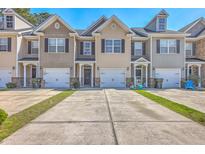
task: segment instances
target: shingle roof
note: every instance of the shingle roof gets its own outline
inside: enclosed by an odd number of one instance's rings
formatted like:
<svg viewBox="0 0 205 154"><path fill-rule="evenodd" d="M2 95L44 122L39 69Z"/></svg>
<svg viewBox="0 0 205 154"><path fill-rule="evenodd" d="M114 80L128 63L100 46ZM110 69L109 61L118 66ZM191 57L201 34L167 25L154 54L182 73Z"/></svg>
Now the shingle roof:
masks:
<svg viewBox="0 0 205 154"><path fill-rule="evenodd" d="M145 28L131 28L134 32L139 34L140 35L148 36L146 35L151 34L183 34L185 33L181 32L173 30L168 30L160 32L158 31L152 31Z"/></svg>
<svg viewBox="0 0 205 154"><path fill-rule="evenodd" d="M18 60L20 61L38 61L38 57L25 57L20 59Z"/></svg>
<svg viewBox="0 0 205 154"><path fill-rule="evenodd" d="M201 17L195 20L189 24L180 29L179 30L179 31L184 32L195 24L195 23L200 21L201 20L205 20L203 19L205 18Z"/></svg>
<svg viewBox="0 0 205 154"><path fill-rule="evenodd" d="M186 62L205 62L205 60L197 58L186 58Z"/></svg>

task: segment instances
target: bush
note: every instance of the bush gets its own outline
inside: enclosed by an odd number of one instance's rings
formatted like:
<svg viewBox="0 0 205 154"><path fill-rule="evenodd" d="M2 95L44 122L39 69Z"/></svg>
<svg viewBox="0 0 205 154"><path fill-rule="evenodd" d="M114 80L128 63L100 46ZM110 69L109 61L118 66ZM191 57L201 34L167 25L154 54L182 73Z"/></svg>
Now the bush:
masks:
<svg viewBox="0 0 205 154"><path fill-rule="evenodd" d="M9 88L16 88L16 84L11 82L10 82L6 84L6 87Z"/></svg>
<svg viewBox="0 0 205 154"><path fill-rule="evenodd" d="M0 125L5 121L8 116L8 115L4 110L0 109Z"/></svg>
<svg viewBox="0 0 205 154"><path fill-rule="evenodd" d="M74 83L72 84L74 88L79 88L80 87L80 83L78 81L74 81L76 82L72 82Z"/></svg>

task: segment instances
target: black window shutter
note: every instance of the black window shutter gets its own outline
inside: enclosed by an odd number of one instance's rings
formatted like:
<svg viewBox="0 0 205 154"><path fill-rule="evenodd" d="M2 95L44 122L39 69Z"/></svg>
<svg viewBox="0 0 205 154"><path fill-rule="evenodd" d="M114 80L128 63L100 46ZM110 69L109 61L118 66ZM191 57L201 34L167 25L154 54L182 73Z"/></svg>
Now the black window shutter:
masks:
<svg viewBox="0 0 205 154"><path fill-rule="evenodd" d="M83 48L83 42L80 42L80 54L83 55L83 50L84 46Z"/></svg>
<svg viewBox="0 0 205 154"><path fill-rule="evenodd" d="M142 42L142 54L145 55L146 55L146 43L144 42Z"/></svg>
<svg viewBox="0 0 205 154"><path fill-rule="evenodd" d="M125 40L123 38L121 41L121 47L122 45L121 49L122 51L120 52L125 53Z"/></svg>
<svg viewBox="0 0 205 154"><path fill-rule="evenodd" d="M194 41L192 44L192 55L195 56L196 52L196 43Z"/></svg>
<svg viewBox="0 0 205 154"><path fill-rule="evenodd" d="M92 42L92 55L95 55L95 42Z"/></svg>
<svg viewBox="0 0 205 154"><path fill-rule="evenodd" d="M48 38L45 38L45 42L44 43L45 47L43 48L45 48L45 52L48 52Z"/></svg>
<svg viewBox="0 0 205 154"><path fill-rule="evenodd" d="M11 38L8 38L8 52L11 52L11 48L12 44Z"/></svg>
<svg viewBox="0 0 205 154"><path fill-rule="evenodd" d="M131 55L134 55L134 42L131 42Z"/></svg>
<svg viewBox="0 0 205 154"><path fill-rule="evenodd" d="M177 40L177 53L180 53L180 40Z"/></svg>
<svg viewBox="0 0 205 154"><path fill-rule="evenodd" d="M160 54L160 40L157 40L157 47L156 45L157 49L156 48L158 54L159 52Z"/></svg>
<svg viewBox="0 0 205 154"><path fill-rule="evenodd" d="M31 41L28 41L28 54L31 54Z"/></svg>
<svg viewBox="0 0 205 154"><path fill-rule="evenodd" d="M69 51L69 39L67 37L65 40L65 52L68 53Z"/></svg>
<svg viewBox="0 0 205 154"><path fill-rule="evenodd" d="M105 40L103 38L101 41L101 52L104 53L105 51Z"/></svg>

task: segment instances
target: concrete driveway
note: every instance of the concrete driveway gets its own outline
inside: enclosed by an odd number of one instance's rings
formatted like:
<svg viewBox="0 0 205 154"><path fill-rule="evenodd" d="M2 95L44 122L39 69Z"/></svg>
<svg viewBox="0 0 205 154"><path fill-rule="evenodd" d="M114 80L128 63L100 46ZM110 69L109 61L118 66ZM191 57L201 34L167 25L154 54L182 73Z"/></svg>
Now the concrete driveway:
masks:
<svg viewBox="0 0 205 154"><path fill-rule="evenodd" d="M17 113L22 110L27 108L37 103L61 92L60 90L46 89L11 89L13 90L5 91L0 91L0 108L4 109L10 115Z"/></svg>
<svg viewBox="0 0 205 154"><path fill-rule="evenodd" d="M165 108L130 90L124 90L106 89L104 90L94 90L78 91L33 121L3 141L2 144L205 144L205 127L202 126L176 113Z"/></svg>
<svg viewBox="0 0 205 154"><path fill-rule="evenodd" d="M149 91L153 93L166 98L177 102L195 109L201 111L201 112L205 112L205 91L195 91L180 89L150 89Z"/></svg>

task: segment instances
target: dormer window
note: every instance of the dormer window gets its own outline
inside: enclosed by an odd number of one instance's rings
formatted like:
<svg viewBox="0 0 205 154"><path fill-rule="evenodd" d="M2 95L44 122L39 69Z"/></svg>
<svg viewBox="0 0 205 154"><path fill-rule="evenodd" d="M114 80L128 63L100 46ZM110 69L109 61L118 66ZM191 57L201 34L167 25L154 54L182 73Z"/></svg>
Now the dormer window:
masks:
<svg viewBox="0 0 205 154"><path fill-rule="evenodd" d="M14 20L13 16L6 16L6 28L12 29L13 27L14 29Z"/></svg>
<svg viewBox="0 0 205 154"><path fill-rule="evenodd" d="M166 29L166 18L158 18L158 30L161 31L165 31Z"/></svg>

